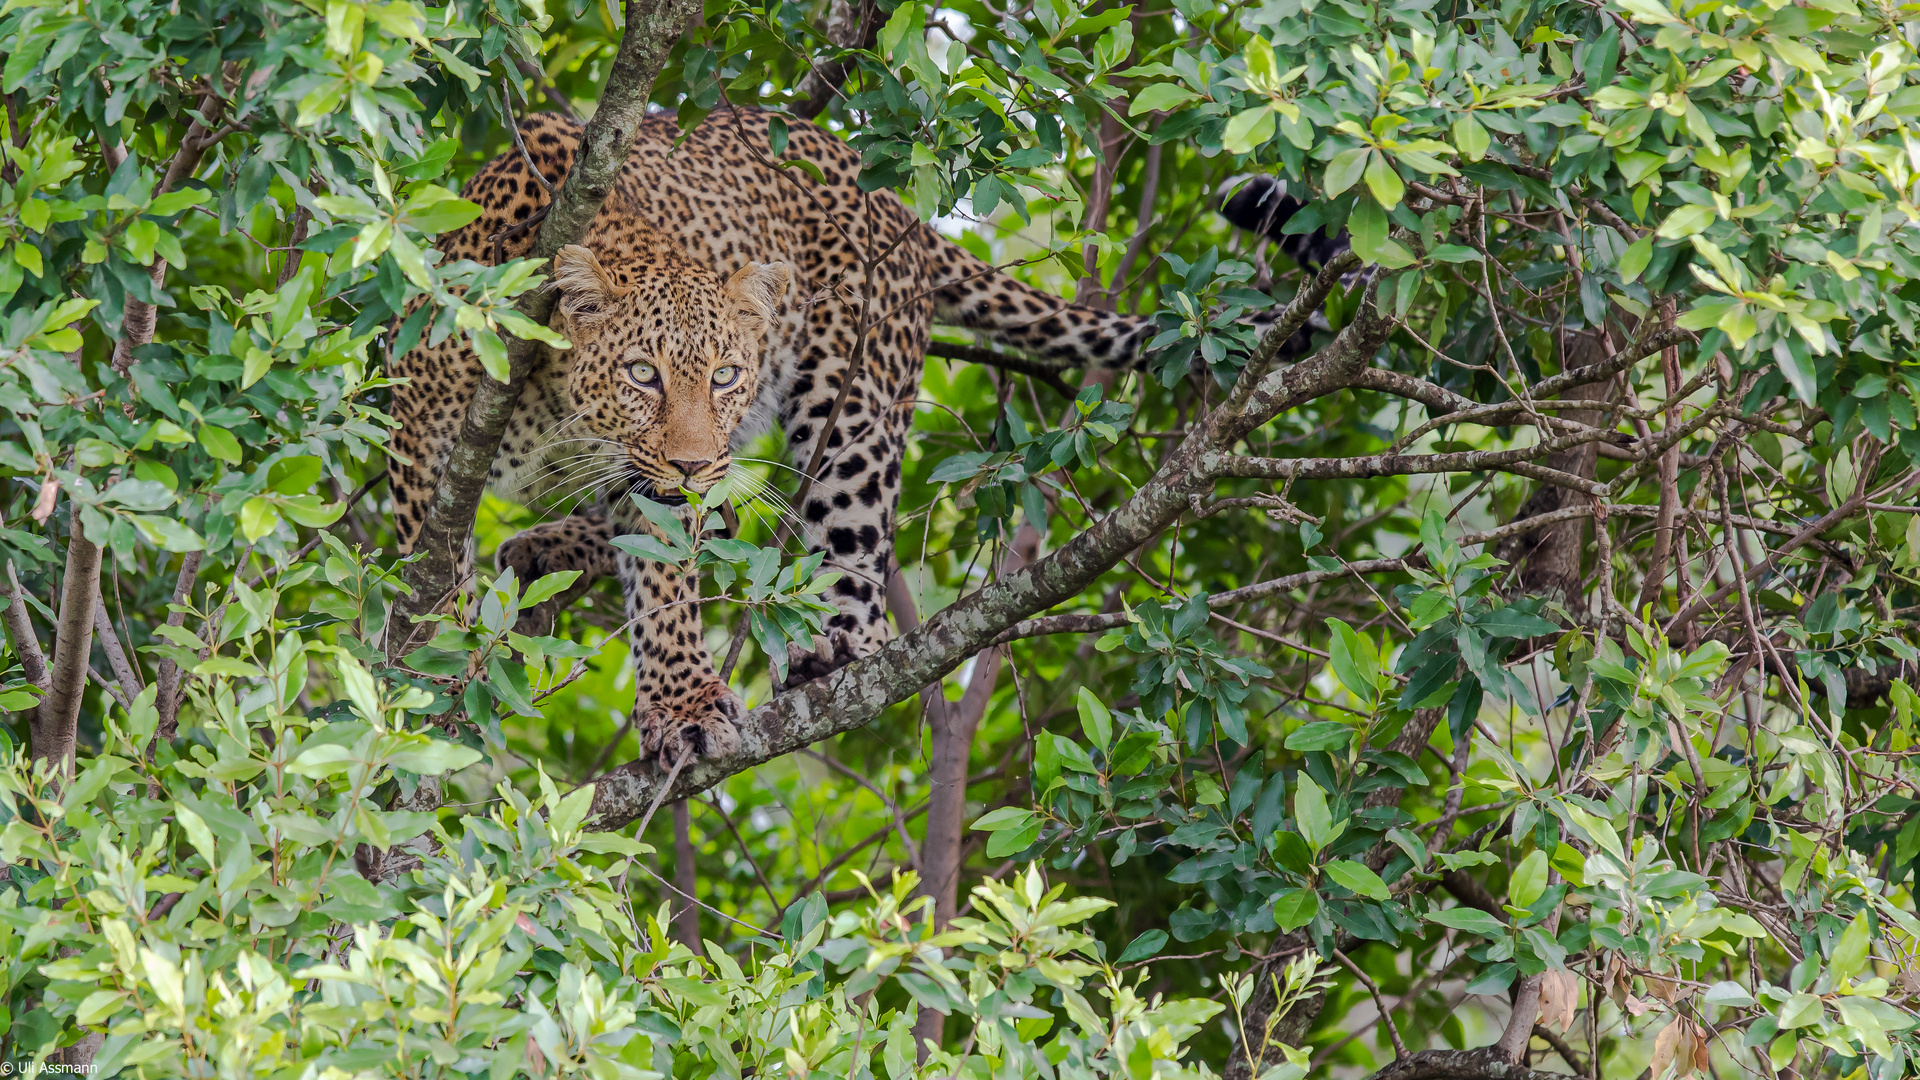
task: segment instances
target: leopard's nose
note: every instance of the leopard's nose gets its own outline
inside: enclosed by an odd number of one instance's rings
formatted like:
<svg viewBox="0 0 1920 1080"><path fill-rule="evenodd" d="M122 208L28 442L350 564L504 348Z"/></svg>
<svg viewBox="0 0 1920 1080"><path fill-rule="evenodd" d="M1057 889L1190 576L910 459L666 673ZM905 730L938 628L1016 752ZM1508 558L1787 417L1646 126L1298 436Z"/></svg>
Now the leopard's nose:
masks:
<svg viewBox="0 0 1920 1080"><path fill-rule="evenodd" d="M686 478L691 479L697 476L702 471L713 464L713 459L695 460L669 459L668 464L679 470Z"/></svg>

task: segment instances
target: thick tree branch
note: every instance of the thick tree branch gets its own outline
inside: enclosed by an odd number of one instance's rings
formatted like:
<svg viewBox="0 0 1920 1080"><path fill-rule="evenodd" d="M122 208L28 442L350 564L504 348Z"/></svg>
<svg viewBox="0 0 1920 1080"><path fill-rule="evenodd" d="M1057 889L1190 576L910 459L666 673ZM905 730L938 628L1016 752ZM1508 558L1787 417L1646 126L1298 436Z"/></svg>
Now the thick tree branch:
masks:
<svg viewBox="0 0 1920 1080"><path fill-rule="evenodd" d="M47 694L36 710L30 728L33 758L57 761L63 769L69 767L75 754L78 721L86 686L92 642L94 610L99 601L100 548L85 537L79 502L71 501L70 533L55 644Z"/></svg>
<svg viewBox="0 0 1920 1080"><path fill-rule="evenodd" d="M841 49L870 49L874 47L880 22L870 0L832 0L825 32L830 42ZM850 66L846 61L830 60L813 66L795 89L804 99L791 111L803 119L812 120L828 109L834 98L840 94Z"/></svg>
<svg viewBox="0 0 1920 1080"><path fill-rule="evenodd" d="M189 125L154 194L161 195L170 192L191 176L198 167L206 150L233 129L209 127L219 124L225 108L225 98L212 87L200 99L200 110L203 120L195 120ZM129 295L123 308L121 336L113 351L111 365L116 372L124 376L134 361L134 350L152 342L157 324L157 310L154 304ZM156 255L148 271L151 287L157 291L163 287L168 267L164 259Z"/></svg>
<svg viewBox="0 0 1920 1080"><path fill-rule="evenodd" d="M1500 1055L1499 1048L1490 1046L1471 1050L1428 1050L1412 1054L1393 1063L1373 1075L1369 1080L1574 1080L1567 1074L1539 1071L1515 1064Z"/></svg>
<svg viewBox="0 0 1920 1080"><path fill-rule="evenodd" d="M990 366L1012 373L1024 375L1047 386L1063 397L1071 400L1076 392L1057 374L1058 370L1018 355L986 347L935 341L928 344L927 356Z"/></svg>
<svg viewBox="0 0 1920 1080"><path fill-rule="evenodd" d="M1351 479L1416 474L1489 471L1511 471L1606 498L1611 492L1608 485L1533 464L1535 460L1569 448L1614 437L1615 433L1599 429L1589 429L1527 447L1503 451L1472 451L1424 455L1382 454L1342 458L1260 458L1213 452L1202 459L1200 466L1218 476L1251 477L1274 479Z"/></svg>
<svg viewBox="0 0 1920 1080"><path fill-rule="evenodd" d="M1654 331L1643 341L1637 342L1594 364L1573 368L1543 380L1529 389L1529 396L1536 398L1552 397L1572 388L1596 384L1657 354L1667 347L1695 341L1694 334L1681 329L1670 328Z"/></svg>
<svg viewBox="0 0 1920 1080"><path fill-rule="evenodd" d="M573 167L551 201L529 258L548 260L561 248L585 239L628 156L643 119L653 83L689 19L699 10L698 0L632 0L627 4L625 32L597 109L585 129ZM397 604L388 628L388 655L401 656L411 648L413 618L438 610L464 584L456 579L462 558L469 545L475 514L523 381L540 346L535 342L509 337L510 380L506 383L482 376L434 492L416 544L421 557L409 565L404 580L412 593ZM522 314L544 325L550 319L556 299L552 290L540 289L525 293L517 305Z"/></svg>
<svg viewBox="0 0 1920 1080"><path fill-rule="evenodd" d="M25 600L25 592L19 581L14 563L9 559L7 566L8 601L5 611L6 631L12 642L15 655L22 665L25 680L45 695L50 686L50 677L45 656L36 634Z"/></svg>
<svg viewBox="0 0 1920 1080"><path fill-rule="evenodd" d="M130 702L138 698L145 686L137 670L131 664L107 611L102 598L96 596L93 614L94 629L99 636L104 650L124 700Z"/></svg>
<svg viewBox="0 0 1920 1080"><path fill-rule="evenodd" d="M156 676L156 707L160 718L155 736L156 740L171 739L177 729L177 717L181 699L179 690L182 671L172 659L163 659ZM203 558L202 551L184 553L171 599L171 605L176 607L185 605L189 602ZM185 611L170 611L164 625L177 628L184 625L186 615Z"/></svg>

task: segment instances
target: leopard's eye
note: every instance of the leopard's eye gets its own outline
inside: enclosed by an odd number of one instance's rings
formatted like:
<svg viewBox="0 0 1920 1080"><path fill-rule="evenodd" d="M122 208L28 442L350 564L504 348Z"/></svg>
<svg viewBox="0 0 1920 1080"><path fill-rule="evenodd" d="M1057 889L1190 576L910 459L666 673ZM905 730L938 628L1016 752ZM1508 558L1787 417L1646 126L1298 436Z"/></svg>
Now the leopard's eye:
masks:
<svg viewBox="0 0 1920 1080"><path fill-rule="evenodd" d="M627 370L629 377L639 384L645 386L652 386L658 383L658 370L653 364L641 361L629 364Z"/></svg>
<svg viewBox="0 0 1920 1080"><path fill-rule="evenodd" d="M739 379L740 367L733 365L728 365L717 369L713 372L711 378L713 386L718 389L723 389L732 385Z"/></svg>

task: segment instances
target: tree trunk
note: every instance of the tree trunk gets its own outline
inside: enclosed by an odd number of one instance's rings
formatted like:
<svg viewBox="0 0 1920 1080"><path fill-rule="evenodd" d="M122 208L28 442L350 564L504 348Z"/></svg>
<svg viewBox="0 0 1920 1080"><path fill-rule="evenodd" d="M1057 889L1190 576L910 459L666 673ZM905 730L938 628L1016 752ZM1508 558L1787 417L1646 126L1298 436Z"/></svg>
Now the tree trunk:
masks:
<svg viewBox="0 0 1920 1080"><path fill-rule="evenodd" d="M1523 562L1518 579L1519 591L1548 598L1574 609L1580 594L1587 520L1577 518L1501 544L1494 553L1509 562ZM1562 509L1587 496L1559 485L1542 483L1515 516L1517 521ZM1598 443L1588 443L1543 459L1543 466L1586 479L1594 478L1598 456ZM1578 336L1569 351L1565 371L1598 363L1605 355L1603 343L1589 331ZM1594 396L1594 391L1612 381L1571 385L1557 396L1563 399L1587 399ZM1596 412L1583 410L1559 412L1560 416L1583 424L1594 425L1601 419Z"/></svg>
<svg viewBox="0 0 1920 1080"><path fill-rule="evenodd" d="M929 780L931 788L924 835L921 845L921 893L934 899L936 925L944 930L957 911L966 815L966 785L974 737L992 696L1003 662L1005 646L995 646L977 653L971 678L960 702L927 712L931 738ZM1040 537L1030 525L1021 525L1001 558L996 576L1003 576L1024 567L1037 553ZM945 1016L930 1009L921 1009L915 1027L915 1046L924 1061L927 1041L940 1042Z"/></svg>
<svg viewBox="0 0 1920 1080"><path fill-rule="evenodd" d="M1096 152L1094 168L1087 206L1082 228L1089 232L1104 232L1107 228L1116 177L1128 132L1111 112L1102 111L1099 132L1099 146L1090 148ZM1089 246L1083 253L1083 275L1078 284L1076 299L1081 305L1108 311L1116 310L1115 298L1111 290L1102 289L1098 271L1099 251Z"/></svg>
<svg viewBox="0 0 1920 1080"><path fill-rule="evenodd" d="M673 802L673 815L675 866L675 887L681 895L674 896L675 911L673 920L674 936L696 954L702 954L702 943L697 896L697 878L694 849L690 837L690 809L688 800L683 799Z"/></svg>

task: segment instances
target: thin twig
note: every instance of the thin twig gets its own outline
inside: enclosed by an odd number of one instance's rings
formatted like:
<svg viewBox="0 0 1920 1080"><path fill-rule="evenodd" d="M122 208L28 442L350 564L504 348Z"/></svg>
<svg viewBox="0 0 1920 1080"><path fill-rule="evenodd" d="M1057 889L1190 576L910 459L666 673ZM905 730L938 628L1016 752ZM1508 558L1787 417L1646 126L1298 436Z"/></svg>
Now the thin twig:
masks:
<svg viewBox="0 0 1920 1080"><path fill-rule="evenodd" d="M1349 970L1362 984L1372 997L1381 1020L1387 1029L1394 1049L1396 1061L1407 1058L1408 1051L1381 993L1374 981L1340 949L1334 949L1333 957Z"/></svg>

